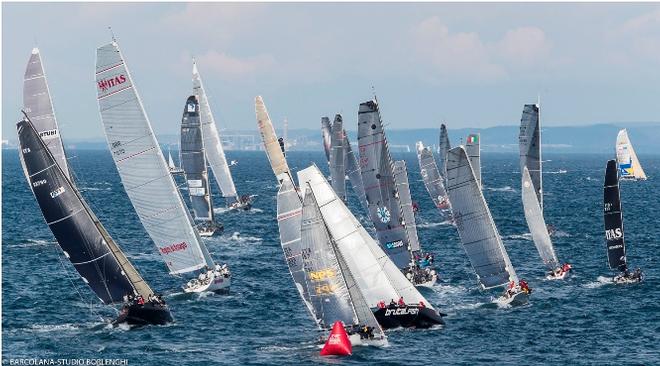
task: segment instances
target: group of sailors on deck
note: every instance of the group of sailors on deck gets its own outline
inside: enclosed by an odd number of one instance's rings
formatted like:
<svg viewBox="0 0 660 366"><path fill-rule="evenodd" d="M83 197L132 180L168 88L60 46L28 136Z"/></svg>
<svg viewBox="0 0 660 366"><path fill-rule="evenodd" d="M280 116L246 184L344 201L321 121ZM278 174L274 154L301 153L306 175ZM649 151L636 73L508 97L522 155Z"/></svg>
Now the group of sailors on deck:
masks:
<svg viewBox="0 0 660 366"><path fill-rule="evenodd" d="M353 325L345 327L346 331L349 335L352 334L358 334L360 335L360 339L373 339L374 337L374 327L372 327L365 325L361 325L353 324Z"/></svg>
<svg viewBox="0 0 660 366"><path fill-rule="evenodd" d="M560 277L571 270L572 266L570 264L566 263L565 262L562 266L557 268L552 271L551 272L549 275L555 277Z"/></svg>
<svg viewBox="0 0 660 366"><path fill-rule="evenodd" d="M396 303L394 299L391 299L389 305L386 305L384 300L382 300L377 303L377 307L380 309L391 309L399 307L400 308L404 308L408 306L405 302L403 297L400 297L398 301ZM423 301L420 301L418 305L416 305L420 308L425 308L425 305Z"/></svg>
<svg viewBox="0 0 660 366"><path fill-rule="evenodd" d="M148 297L146 301L142 295L135 296L132 294L127 294L123 296L124 303L126 308L131 305L137 305L142 306L146 304L144 303L149 303L161 305L165 305L165 302L160 294L155 294L151 293Z"/></svg>
<svg viewBox="0 0 660 366"><path fill-rule="evenodd" d="M523 280L519 280L518 285L516 285L515 281L510 281L505 292L505 296L509 298L520 292L523 292L527 294L531 294L532 290L529 286L527 282Z"/></svg>

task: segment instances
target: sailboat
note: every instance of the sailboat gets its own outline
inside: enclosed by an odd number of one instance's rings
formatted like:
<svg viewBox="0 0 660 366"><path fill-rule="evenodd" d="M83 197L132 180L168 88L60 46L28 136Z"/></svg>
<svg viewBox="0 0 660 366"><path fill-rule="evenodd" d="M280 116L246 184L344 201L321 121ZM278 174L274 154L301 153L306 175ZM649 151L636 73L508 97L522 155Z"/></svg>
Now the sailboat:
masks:
<svg viewBox="0 0 660 366"><path fill-rule="evenodd" d="M626 129L623 129L618 132L616 143L616 153L618 165L621 175L621 180L646 180L647 177L638 159L631 142Z"/></svg>
<svg viewBox="0 0 660 366"><path fill-rule="evenodd" d="M483 187L481 176L480 150L480 133L468 135L465 146L465 149L469 159L474 171L477 182L482 189Z"/></svg>
<svg viewBox="0 0 660 366"><path fill-rule="evenodd" d="M223 227L222 224L217 223L214 216L212 198L210 191L206 160L205 147L203 143L203 131L200 124L199 105L197 98L193 95L188 98L185 105L181 125L180 148L180 156L181 166L183 170L194 215L194 220L200 224L196 225L200 235L204 237L209 237L218 231L222 231Z"/></svg>
<svg viewBox="0 0 660 366"><path fill-rule="evenodd" d="M526 104L523 109L519 137L520 161L522 180L522 199L525 217L535 245L543 262L548 270L547 279L563 279L572 267L567 263L561 265L555 253L548 229L544 219L543 207L542 171L540 124L539 104Z"/></svg>
<svg viewBox="0 0 660 366"><path fill-rule="evenodd" d="M438 278L431 264L422 268L417 260L427 256L422 253L419 243L415 243L416 231L413 227L415 222L409 222L412 228L408 229L403 207L400 200L402 193L397 188L407 189L406 196L410 196L408 184L397 187L397 180L392 160L390 155L377 101L371 100L360 104L358 114L358 138L362 177L371 220L375 228L378 240L382 248L396 265L415 285L432 286ZM409 237L409 231L415 231L415 237ZM400 169L400 175L406 172ZM414 221L414 215L408 219Z"/></svg>
<svg viewBox="0 0 660 366"><path fill-rule="evenodd" d="M321 120L322 142L327 161L330 162L331 140L332 130L332 126L329 117L325 116L321 118Z"/></svg>
<svg viewBox="0 0 660 366"><path fill-rule="evenodd" d="M420 172L426 189L436 207L444 214L450 209L450 205L445 188L443 183L444 179L440 174L440 173L431 149L423 146L423 142L419 141L416 144L418 161L420 168Z"/></svg>
<svg viewBox="0 0 660 366"><path fill-rule="evenodd" d="M336 253L340 264L347 264L342 270L349 289L358 288L382 328L407 327L428 327L443 323L441 316L414 287L390 260L347 208L345 204L336 194L316 166L312 166L298 173L298 181L303 185L309 184L322 214L325 226L337 249ZM270 164L280 186L277 202L277 216L281 243L290 272L298 290L310 313L314 314L310 291L306 285L302 258L307 257L307 252L303 253L301 245L302 193L295 186L292 176L262 98L259 96L254 100L258 126ZM403 306L383 307L376 306L385 300L405 298L407 303Z"/></svg>
<svg viewBox="0 0 660 366"><path fill-rule="evenodd" d="M171 274L176 275L201 270L199 277L190 281L183 287L185 292L224 291L229 290L231 275L227 267L215 264L208 250L194 226L193 220L173 179L155 136L117 42L113 41L97 49L96 72L97 100L106 138L113 158L125 190L142 224L156 246Z"/></svg>
<svg viewBox="0 0 660 366"><path fill-rule="evenodd" d="M609 268L620 271L613 279L613 283L620 284L635 283L643 281L644 276L639 268L632 272L628 270L624 236L622 206L620 195L619 178L616 160L609 160L607 163L604 184L604 217L605 235Z"/></svg>
<svg viewBox="0 0 660 366"><path fill-rule="evenodd" d="M206 151L206 158L213 172L214 176L229 209L238 209L249 210L252 205L252 196L248 195L238 195L224 151L220 137L201 78L195 62L193 62L193 91L199 102L200 106L200 117L202 129L203 141Z"/></svg>
<svg viewBox="0 0 660 366"><path fill-rule="evenodd" d="M439 137L439 143L438 147L439 159L438 169L441 176L446 186L446 164L448 151L452 148L451 147L448 135L447 129L445 124L441 124L440 132Z"/></svg>
<svg viewBox="0 0 660 366"><path fill-rule="evenodd" d="M463 146L459 146L449 150L447 164L447 189L452 205L452 212L461 241L475 273L482 290L502 287L506 287L505 291L495 302L505 305L520 305L527 302L530 291L526 282L518 279L494 222L480 186L477 181L471 162Z"/></svg>
<svg viewBox="0 0 660 366"><path fill-rule="evenodd" d="M341 115L337 114L331 128L331 146L329 163L332 183L333 188L337 194L342 200L346 201L346 168L345 164L346 156L344 142L344 137L343 120Z"/></svg>
<svg viewBox="0 0 660 366"><path fill-rule="evenodd" d="M17 124L20 148L25 174L46 222L56 239L65 256L72 264L83 280L104 304L124 304L114 324L126 323L130 325L165 324L173 321L168 307L160 296L156 294L143 279L105 229L51 152L26 114L25 118Z"/></svg>
<svg viewBox="0 0 660 366"><path fill-rule="evenodd" d="M183 174L183 169L180 169L182 168L176 166L173 159L170 151L168 149L168 167L170 171L170 173L174 175L179 174Z"/></svg>

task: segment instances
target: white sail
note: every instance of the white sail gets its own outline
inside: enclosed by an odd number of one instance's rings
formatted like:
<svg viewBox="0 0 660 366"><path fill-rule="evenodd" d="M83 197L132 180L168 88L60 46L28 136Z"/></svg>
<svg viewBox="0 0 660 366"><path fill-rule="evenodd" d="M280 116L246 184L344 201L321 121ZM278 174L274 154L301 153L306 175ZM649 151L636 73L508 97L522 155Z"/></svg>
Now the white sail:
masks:
<svg viewBox="0 0 660 366"><path fill-rule="evenodd" d="M41 57L38 48L34 48L28 62L24 76L23 93L23 109L32 122L37 132L52 154L56 162L62 169L67 178L71 178L53 106Z"/></svg>
<svg viewBox="0 0 660 366"><path fill-rule="evenodd" d="M483 187L481 176L480 150L480 133L468 135L467 140L465 147L466 152L475 175L476 180L480 187Z"/></svg>
<svg viewBox="0 0 660 366"><path fill-rule="evenodd" d="M555 253L551 239L544 219L542 210L536 195L536 190L529 172L528 168L523 166L522 185L522 198L525 217L536 247L545 265L551 270L559 269L559 262Z"/></svg>
<svg viewBox="0 0 660 366"><path fill-rule="evenodd" d="M617 161L622 179L627 180L633 179L642 180L646 180L647 176L643 170L628 136L626 129L621 129L617 135L616 148Z"/></svg>
<svg viewBox="0 0 660 366"><path fill-rule="evenodd" d="M213 262L197 231L193 228L193 221L187 208L170 173L136 89L117 43L113 42L97 48L96 79L98 104L108 144L124 187L145 229L153 240L171 273L184 273L199 269L206 265L213 267Z"/></svg>
<svg viewBox="0 0 660 366"><path fill-rule="evenodd" d="M257 96L255 99L255 108L257 123L270 165L280 185L284 179L290 179L293 183L293 180L283 151L283 147L280 145L271 120L269 116L265 105L261 96Z"/></svg>
<svg viewBox="0 0 660 366"><path fill-rule="evenodd" d="M542 171L540 116L539 104L525 104L522 115L519 136L519 141L521 174L524 167L528 168L533 185L536 192L537 199L540 205L542 212L543 208Z"/></svg>
<svg viewBox="0 0 660 366"><path fill-rule="evenodd" d="M176 167L171 154L168 150L168 167L172 170L176 169Z"/></svg>
<svg viewBox="0 0 660 366"><path fill-rule="evenodd" d="M421 249L418 236L414 210L412 204L412 199L409 184L406 164L404 160L394 161L394 172L396 185L406 230L409 242L411 252L419 252Z"/></svg>
<svg viewBox="0 0 660 366"><path fill-rule="evenodd" d="M200 75L195 62L193 62L193 92L199 101L200 107L200 113L203 135L203 144L206 150L206 156L222 194L226 200L228 205L238 201L238 197L230 169L225 156L224 151L219 134Z"/></svg>
<svg viewBox="0 0 660 366"><path fill-rule="evenodd" d="M369 234L337 195L316 166L312 166L298 172L298 179L301 184L309 183L316 198L327 227L351 273L370 307L374 307L381 300L388 301L403 296L407 303L429 303L389 258L374 239Z"/></svg>
<svg viewBox="0 0 660 366"><path fill-rule="evenodd" d="M447 162L447 189L452 206L452 213L464 248L481 285L485 289L506 285L510 281L519 281L511 264L480 187L477 181L470 161L464 148L460 146L449 150Z"/></svg>

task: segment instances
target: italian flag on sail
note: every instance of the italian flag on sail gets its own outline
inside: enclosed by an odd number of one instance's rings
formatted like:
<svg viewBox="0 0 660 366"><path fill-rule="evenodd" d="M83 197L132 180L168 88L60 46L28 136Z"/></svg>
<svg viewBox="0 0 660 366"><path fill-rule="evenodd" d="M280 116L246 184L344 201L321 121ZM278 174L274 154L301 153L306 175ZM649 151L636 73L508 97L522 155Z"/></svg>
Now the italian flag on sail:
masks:
<svg viewBox="0 0 660 366"><path fill-rule="evenodd" d="M478 143L479 139L479 135L473 134L471 135L469 135L467 139L467 143L474 144L474 143Z"/></svg>

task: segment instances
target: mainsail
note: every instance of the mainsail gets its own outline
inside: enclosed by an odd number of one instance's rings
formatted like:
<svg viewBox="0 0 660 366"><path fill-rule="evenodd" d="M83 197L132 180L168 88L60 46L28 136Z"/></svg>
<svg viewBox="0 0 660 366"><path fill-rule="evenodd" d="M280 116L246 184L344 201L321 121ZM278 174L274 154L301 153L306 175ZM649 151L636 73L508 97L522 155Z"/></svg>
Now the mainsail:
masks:
<svg viewBox="0 0 660 366"><path fill-rule="evenodd" d="M483 187L481 179L481 174L480 151L480 134L468 134L467 141L465 147L466 152L475 175L476 180L479 186L479 187Z"/></svg>
<svg viewBox="0 0 660 366"><path fill-rule="evenodd" d="M360 202L366 210L368 207L366 200L365 191L360 168L357 157L353 151L347 134L344 129L344 143L346 155L345 158L346 170L346 174L349 178L350 183Z"/></svg>
<svg viewBox="0 0 660 366"><path fill-rule="evenodd" d="M198 233L193 226L193 221L172 177L154 134L149 121L117 43L113 42L97 48L96 74L97 96L100 113L109 147L126 192L134 207L145 229L153 240L171 273L183 273L192 271L208 266L213 268L213 262Z"/></svg>
<svg viewBox="0 0 660 366"><path fill-rule="evenodd" d="M447 156L448 152L451 148L447 130L445 124L441 124L439 139L439 161L438 168L440 174L446 182L446 164Z"/></svg>
<svg viewBox="0 0 660 366"><path fill-rule="evenodd" d="M558 268L560 265L554 250L552 242L544 219L542 210L536 195L535 187L528 168L524 165L522 179L522 198L525 217L535 245L542 260L549 270L553 271Z"/></svg>
<svg viewBox="0 0 660 366"><path fill-rule="evenodd" d="M206 151L206 157L215 177L217 183L228 206L239 200L231 173L224 152L222 144L202 81L196 65L193 61L193 92L199 101L200 109L200 116L202 129L203 141Z"/></svg>
<svg viewBox="0 0 660 366"><path fill-rule="evenodd" d="M417 155L420 168L420 172L426 189L436 207L440 209L445 209L449 207L449 204L446 191L443 182L443 178L440 173L431 149L427 147L425 147L421 141L416 143L417 149Z"/></svg>
<svg viewBox="0 0 660 366"><path fill-rule="evenodd" d="M450 150L448 154L447 167L447 189L452 206L453 216L464 248L480 283L483 289L491 288L505 285L510 281L519 281L512 266L474 173L470 161L464 148L460 146Z"/></svg>
<svg viewBox="0 0 660 366"><path fill-rule="evenodd" d="M268 159L279 184L282 184L284 179L289 179L293 184L293 179L282 149L274 129L273 125L261 96L257 96L255 99L255 108L257 123L266 152Z"/></svg>
<svg viewBox="0 0 660 366"><path fill-rule="evenodd" d="M325 116L321 118L321 120L322 142L327 161L330 162L331 148L331 139L332 131L331 123L328 117Z"/></svg>
<svg viewBox="0 0 660 366"><path fill-rule="evenodd" d="M619 185L619 180L617 168L617 162L610 159L607 163L604 185L604 219L605 233L609 266L613 269L625 270L627 265L626 260L625 244L624 237L622 207L621 203Z"/></svg>
<svg viewBox="0 0 660 366"><path fill-rule="evenodd" d="M54 235L65 256L69 259L84 281L104 303L122 303L124 295L142 295L146 300L153 292L125 256L96 217L56 160L30 121L24 118L17 126L20 148L24 163L26 176L46 222Z"/></svg>
<svg viewBox="0 0 660 366"><path fill-rule="evenodd" d="M346 153L344 143L345 142L343 124L341 115L337 114L332 125L331 132L331 137L330 166L330 170L332 181L332 187L340 198L345 201L346 199L346 186L345 179L346 175L345 162Z"/></svg>
<svg viewBox="0 0 660 366"><path fill-rule="evenodd" d="M390 156L377 102L373 100L360 104L358 114L358 139L360 155L360 165L370 217L374 225L379 242L385 252L399 268L407 268L411 262L411 255L406 231L396 188L392 161Z"/></svg>
<svg viewBox="0 0 660 366"><path fill-rule="evenodd" d="M621 173L621 179L627 180L631 179L646 180L647 176L643 170L628 136L626 128L619 131L617 136L616 147L617 162Z"/></svg>
<svg viewBox="0 0 660 366"><path fill-rule="evenodd" d="M23 93L23 110L29 117L39 135L53 155L56 162L62 169L67 178L71 178L65 153L53 107L52 101L47 82L41 58L38 48L34 48L28 62L24 76Z"/></svg>
<svg viewBox="0 0 660 366"><path fill-rule="evenodd" d="M519 137L520 161L521 173L526 166L529 171L531 181L539 203L542 212L543 209L542 176L541 143L540 132L539 104L525 104L523 111L521 121Z"/></svg>
<svg viewBox="0 0 660 366"><path fill-rule="evenodd" d="M398 199L399 199L404 220L407 235L410 245L410 250L413 252L419 252L421 249L417 232L414 209L413 211L411 192L410 192L406 164L404 160L394 162L394 172L397 191L399 195Z"/></svg>
<svg viewBox="0 0 660 366"><path fill-rule="evenodd" d="M209 183L206 160L205 147L203 143L203 131L200 122L200 106L195 96L189 96L185 105L181 124L180 147L180 160L187 184L190 199L193 211L195 215L195 220L206 221L213 221L213 207L209 187Z"/></svg>

